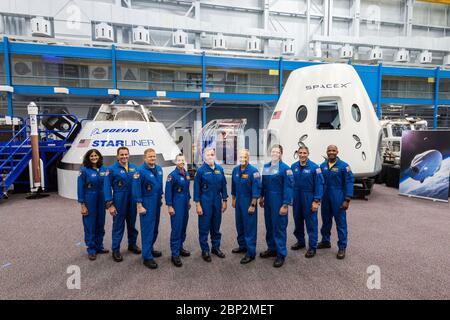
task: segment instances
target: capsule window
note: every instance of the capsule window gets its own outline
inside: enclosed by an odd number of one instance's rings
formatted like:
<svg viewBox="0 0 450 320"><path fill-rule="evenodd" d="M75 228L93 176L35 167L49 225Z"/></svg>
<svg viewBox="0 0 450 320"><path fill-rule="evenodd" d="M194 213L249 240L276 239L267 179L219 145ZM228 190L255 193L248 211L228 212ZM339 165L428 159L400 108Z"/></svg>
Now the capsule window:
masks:
<svg viewBox="0 0 450 320"><path fill-rule="evenodd" d="M316 128L320 130L339 130L341 125L340 121L339 112L339 108L338 101L334 100L324 99L318 100L318 110Z"/></svg>
<svg viewBox="0 0 450 320"><path fill-rule="evenodd" d="M351 110L352 116L355 121L358 122L361 120L361 114L359 106L357 104L353 104Z"/></svg>
<svg viewBox="0 0 450 320"><path fill-rule="evenodd" d="M299 123L303 122L306 119L307 115L307 109L305 105L301 105L298 109L296 113L296 118Z"/></svg>

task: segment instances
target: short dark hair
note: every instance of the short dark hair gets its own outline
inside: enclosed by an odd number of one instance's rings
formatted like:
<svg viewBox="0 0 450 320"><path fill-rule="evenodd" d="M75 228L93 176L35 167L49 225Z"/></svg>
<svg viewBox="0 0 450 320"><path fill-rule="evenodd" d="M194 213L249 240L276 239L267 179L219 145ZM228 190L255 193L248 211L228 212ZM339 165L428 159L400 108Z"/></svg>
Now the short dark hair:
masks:
<svg viewBox="0 0 450 320"><path fill-rule="evenodd" d="M298 151L302 149L305 149L309 154L309 148L305 145L300 145L297 150Z"/></svg>
<svg viewBox="0 0 450 320"><path fill-rule="evenodd" d="M122 150L127 150L128 152L129 153L130 153L128 148L123 146L121 148L120 146L117 150L117 155L119 155L119 152Z"/></svg>
<svg viewBox="0 0 450 320"><path fill-rule="evenodd" d="M90 160L90 157L92 153L96 153L99 157L99 159L97 163L97 168L100 168L103 164L103 157L101 153L96 149L89 149L84 156L83 161L83 166L88 168L92 168L92 164Z"/></svg>

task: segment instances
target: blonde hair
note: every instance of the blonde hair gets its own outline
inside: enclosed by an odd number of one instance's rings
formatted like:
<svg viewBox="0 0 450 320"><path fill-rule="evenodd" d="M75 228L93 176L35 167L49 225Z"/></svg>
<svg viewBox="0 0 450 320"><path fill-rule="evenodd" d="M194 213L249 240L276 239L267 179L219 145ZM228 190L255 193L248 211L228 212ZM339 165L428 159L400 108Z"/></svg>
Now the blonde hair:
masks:
<svg viewBox="0 0 450 320"><path fill-rule="evenodd" d="M152 152L156 153L155 149L151 148L149 148L145 150L144 153L144 158L148 153Z"/></svg>

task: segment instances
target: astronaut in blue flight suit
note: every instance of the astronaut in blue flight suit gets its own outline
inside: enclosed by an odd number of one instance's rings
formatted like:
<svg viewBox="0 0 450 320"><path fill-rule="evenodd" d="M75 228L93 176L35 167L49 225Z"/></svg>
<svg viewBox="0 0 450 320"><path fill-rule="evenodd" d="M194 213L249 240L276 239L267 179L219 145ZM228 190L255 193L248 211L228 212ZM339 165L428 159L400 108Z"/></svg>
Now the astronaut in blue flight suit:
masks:
<svg viewBox="0 0 450 320"><path fill-rule="evenodd" d="M260 206L264 207L264 211L266 230L266 240L268 248L266 251L260 253L260 258L276 257L274 263L274 267L281 267L284 263L287 252L286 246L287 236L286 231L288 223L288 206L292 204L293 173L289 166L281 160L283 150L281 145L273 145L271 148L271 162L264 165L262 176L262 188L260 202Z"/></svg>
<svg viewBox="0 0 450 320"><path fill-rule="evenodd" d="M257 227L257 200L260 196L261 188L260 175L256 167L252 166L249 162L249 150L244 149L239 153L240 164L233 169L232 174L232 184L231 188L232 200L232 205L235 210L235 219L236 223L238 247L232 250L232 253L246 253L239 263L246 264L254 260L256 255Z"/></svg>
<svg viewBox="0 0 450 320"><path fill-rule="evenodd" d="M105 206L103 186L105 177L108 169L103 164L103 158L100 152L95 149L90 149L85 155L83 161L83 165L80 169L77 181L77 189L78 201L80 204L85 236L85 240L89 260L95 260L97 255L110 252L104 249L103 244L103 239L105 232L104 228L105 222Z"/></svg>
<svg viewBox="0 0 450 320"><path fill-rule="evenodd" d="M185 167L185 158L182 154L178 154L175 161L177 167L168 175L165 188L165 201L168 208L168 212L170 216L171 226L170 245L172 253L172 261L175 266L180 267L182 266L181 256L185 257L190 256L190 252L183 248L183 244L186 238L186 232L189 216L189 211L191 207L190 200L190 184L191 178Z"/></svg>
<svg viewBox="0 0 450 320"><path fill-rule="evenodd" d="M311 258L315 256L317 247L318 235L318 221L317 214L323 192L323 178L320 167L312 161L308 159L309 153L308 147L304 146L300 146L296 153L300 159L291 166L294 178L293 199L293 215L295 226L294 234L297 239L297 243L290 248L293 250L298 250L305 247L305 234L304 229L306 221L306 228L308 235L309 247L305 255L306 258Z"/></svg>
<svg viewBox="0 0 450 320"><path fill-rule="evenodd" d="M318 249L331 248L331 240L330 240L332 224L333 217L335 219L338 237L338 250L337 259L344 259L347 245L347 238L348 234L347 227L346 214L352 195L353 197L354 177L349 165L337 157L338 153L338 148L334 145L327 146L327 161L323 162L320 167L325 181L321 212L322 220L322 226L321 230L322 240L318 245Z"/></svg>
<svg viewBox="0 0 450 320"><path fill-rule="evenodd" d="M150 269L156 269L158 266L154 259L156 256L153 248L156 238L163 191L163 172L161 167L156 164L156 153L154 149L150 148L144 151L144 163L133 176L132 191L133 189L133 198L137 206L137 211L140 217L142 250L142 254L143 264Z"/></svg>
<svg viewBox="0 0 450 320"><path fill-rule="evenodd" d="M104 181L104 190L106 207L113 218L112 235L112 256L114 261L121 262L123 258L120 252L120 246L123 236L125 228L125 221L127 226L128 244L128 250L136 254L140 254L141 250L136 244L138 232L135 226L137 213L135 203L132 198L132 178L138 167L129 162L129 150L125 147L119 147L117 150L117 162L108 169L107 176Z"/></svg>
<svg viewBox="0 0 450 320"><path fill-rule="evenodd" d="M215 151L211 148L204 149L204 164L198 170L194 179L194 200L196 203L196 210L198 215L199 231L199 240L203 259L207 262L211 262L210 252L208 242L208 234L211 234L211 241L212 247L211 252L220 258L225 258L225 254L220 250L221 238L220 228L222 217L222 213L227 209L227 200L228 196L227 189L227 183L224 174L223 168L219 165L215 163Z"/></svg>

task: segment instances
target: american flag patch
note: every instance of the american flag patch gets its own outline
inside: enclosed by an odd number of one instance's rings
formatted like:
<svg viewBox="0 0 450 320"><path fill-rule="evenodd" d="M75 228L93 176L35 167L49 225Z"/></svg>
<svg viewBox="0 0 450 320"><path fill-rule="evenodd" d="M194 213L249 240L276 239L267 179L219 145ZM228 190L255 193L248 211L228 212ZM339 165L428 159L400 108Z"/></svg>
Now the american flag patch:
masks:
<svg viewBox="0 0 450 320"><path fill-rule="evenodd" d="M280 119L281 113L281 111L276 111L273 113L272 120Z"/></svg>
<svg viewBox="0 0 450 320"><path fill-rule="evenodd" d="M81 148L82 147L89 147L91 140L92 139L81 139L78 144L77 147Z"/></svg>
<svg viewBox="0 0 450 320"><path fill-rule="evenodd" d="M254 178L259 178L260 177L259 172L255 172L253 175Z"/></svg>
<svg viewBox="0 0 450 320"><path fill-rule="evenodd" d="M348 165L346 168L347 173L348 172L352 171L351 170L351 169Z"/></svg>
<svg viewBox="0 0 450 320"><path fill-rule="evenodd" d="M317 174L321 174L322 173L320 168L317 168L316 171Z"/></svg>

